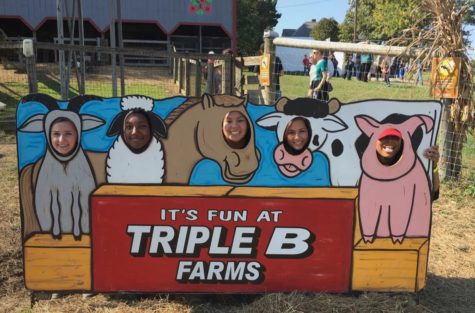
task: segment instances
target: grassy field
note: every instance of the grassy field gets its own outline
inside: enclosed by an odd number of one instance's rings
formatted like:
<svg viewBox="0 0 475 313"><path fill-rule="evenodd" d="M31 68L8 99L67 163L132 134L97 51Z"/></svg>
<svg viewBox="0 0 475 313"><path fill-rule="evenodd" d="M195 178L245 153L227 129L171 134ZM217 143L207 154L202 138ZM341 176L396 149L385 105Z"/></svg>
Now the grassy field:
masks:
<svg viewBox="0 0 475 313"><path fill-rule="evenodd" d="M40 299L31 306L29 292L24 288L21 241L21 226L18 193L16 148L12 135L0 133L0 312L163 312L167 313L184 312L370 312L475 312L475 170L475 142L473 136L469 136L463 152L463 175L459 182L443 183L440 199L434 203L428 274L425 290L417 294L395 293L368 293L341 295L306 293L280 293L261 295L186 295L178 294L131 295L123 294L107 295L103 294L84 299L79 295L68 295L54 300ZM374 98L405 99L429 99L426 87L418 87L396 82L390 87L385 87L382 82L363 83L355 80L347 81L335 77L333 96L345 102ZM283 76L282 81L283 94L292 98L306 95L308 79L302 76ZM24 83L18 82L7 86L0 84L0 93L9 99L19 99L26 89ZM157 88L156 84L145 79L134 87L130 86L131 93L141 93L142 87L148 84ZM41 91L51 94L50 84L45 84ZM155 94L157 98L165 97L168 92ZM14 109L15 101L8 109ZM12 90L5 96L6 90Z"/></svg>

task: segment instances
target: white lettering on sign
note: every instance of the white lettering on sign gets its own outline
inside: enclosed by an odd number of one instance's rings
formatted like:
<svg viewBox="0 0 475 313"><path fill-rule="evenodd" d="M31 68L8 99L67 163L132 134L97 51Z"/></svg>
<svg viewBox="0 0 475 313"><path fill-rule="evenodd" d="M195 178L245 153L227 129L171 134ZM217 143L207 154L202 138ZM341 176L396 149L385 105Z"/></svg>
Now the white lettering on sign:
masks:
<svg viewBox="0 0 475 313"><path fill-rule="evenodd" d="M147 234L150 233L151 226L143 225L129 225L127 229L127 234L132 234L133 238L130 251L131 255L138 255L136 256L142 255L143 257L143 252L145 248L143 246L145 242L143 234Z"/></svg>
<svg viewBox="0 0 475 313"><path fill-rule="evenodd" d="M233 256L250 257L255 255L260 231L257 227L236 227L234 233L230 247L224 244L228 232L221 226L212 227L211 229L205 226L180 226L179 230L167 225L151 225L147 226L139 225L128 225L127 233L132 236L131 254L135 256L142 256L145 254L147 239L150 236L149 254L155 256L163 256L161 255L174 256L186 255L193 256L199 256L200 250L207 247L209 255L213 257L218 256Z"/></svg>
<svg viewBox="0 0 475 313"><path fill-rule="evenodd" d="M160 212L160 217L162 221L170 220L172 221L176 221L179 215L183 215L186 220L190 221L194 221L198 219L198 212L196 209L174 208L162 208Z"/></svg>
<svg viewBox="0 0 475 313"><path fill-rule="evenodd" d="M281 211L269 211L265 210L261 212L257 218L257 222L265 221L268 222L278 222L279 220L279 215L283 212ZM272 214L272 219L271 217Z"/></svg>
<svg viewBox="0 0 475 313"><path fill-rule="evenodd" d="M274 230L265 253L266 257L304 257L310 255L313 251L311 244L315 239L313 234L308 230L304 228L294 228L276 227Z"/></svg>
<svg viewBox="0 0 475 313"><path fill-rule="evenodd" d="M208 221L218 220L221 221L235 221L233 222L242 221L247 221L247 211L245 210L242 211L238 210L219 210L212 209L208 210Z"/></svg>
<svg viewBox="0 0 475 313"><path fill-rule="evenodd" d="M258 283L264 279L263 274L264 268L260 263L255 261L247 262L232 262L212 261L208 262L202 261L179 261L176 277L176 280L180 282L198 282L202 281L219 283L223 281L230 282L247 282Z"/></svg>

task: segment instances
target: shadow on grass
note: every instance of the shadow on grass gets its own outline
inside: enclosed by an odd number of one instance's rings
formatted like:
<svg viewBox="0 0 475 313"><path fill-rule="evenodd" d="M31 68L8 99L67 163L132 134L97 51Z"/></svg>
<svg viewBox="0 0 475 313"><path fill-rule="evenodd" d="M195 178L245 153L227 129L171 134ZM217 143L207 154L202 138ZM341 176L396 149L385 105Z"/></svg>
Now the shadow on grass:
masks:
<svg viewBox="0 0 475 313"><path fill-rule="evenodd" d="M56 93L61 94L61 85L58 79L50 73L42 73L38 75L38 82L43 84L49 89L56 92ZM79 93L77 89L73 88L70 85L69 92L69 98L76 97Z"/></svg>
<svg viewBox="0 0 475 313"><path fill-rule="evenodd" d="M437 276L428 272L428 276L425 289L418 294L419 298L419 303L433 312L474 312L475 308L475 278L467 278L447 277Z"/></svg>

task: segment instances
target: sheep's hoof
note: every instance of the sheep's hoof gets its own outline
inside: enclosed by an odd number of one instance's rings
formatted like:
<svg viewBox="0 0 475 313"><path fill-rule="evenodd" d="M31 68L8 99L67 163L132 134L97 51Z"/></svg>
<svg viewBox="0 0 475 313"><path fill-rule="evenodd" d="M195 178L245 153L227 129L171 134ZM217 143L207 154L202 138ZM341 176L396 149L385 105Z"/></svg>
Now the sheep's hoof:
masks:
<svg viewBox="0 0 475 313"><path fill-rule="evenodd" d="M75 242L76 241L80 241L82 236L81 235L81 234L77 235L74 235Z"/></svg>
<svg viewBox="0 0 475 313"><path fill-rule="evenodd" d="M61 240L62 238L62 237L61 233L57 234L52 234L53 239L57 240Z"/></svg>

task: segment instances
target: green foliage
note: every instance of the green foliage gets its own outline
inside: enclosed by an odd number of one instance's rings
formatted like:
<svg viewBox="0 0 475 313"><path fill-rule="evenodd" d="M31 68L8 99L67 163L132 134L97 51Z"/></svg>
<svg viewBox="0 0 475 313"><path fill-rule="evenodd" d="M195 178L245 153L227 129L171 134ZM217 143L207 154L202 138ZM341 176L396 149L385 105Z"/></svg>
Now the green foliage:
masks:
<svg viewBox="0 0 475 313"><path fill-rule="evenodd" d="M410 27L414 22L414 17L412 14L413 10L419 6L422 0L403 0L393 1L385 0L376 0L372 16L374 23L374 28L370 35L372 39L387 40L400 35L402 30ZM422 17L422 11L417 13Z"/></svg>
<svg viewBox="0 0 475 313"><path fill-rule="evenodd" d="M457 0L455 1L457 9L458 8L461 8L463 5L468 4L469 4L469 8L465 15L464 14L463 20L464 24L473 25L475 25L475 0Z"/></svg>
<svg viewBox="0 0 475 313"><path fill-rule="evenodd" d="M277 12L276 8L277 0L238 0L237 5L237 24L238 50L245 55L251 55L256 54L262 41L262 37L265 30L274 27L277 23L281 15Z"/></svg>
<svg viewBox="0 0 475 313"><path fill-rule="evenodd" d="M387 40L401 35L402 31L412 26L417 19L422 18L426 12L419 9L425 0L353 0L340 27L340 41L349 42L353 41L354 17L354 10L356 1L358 10L357 19L357 40ZM475 25L475 0L455 0L456 7L460 9L465 4L469 4L469 8L467 12L464 16L464 24L468 24ZM419 27L428 26L423 23Z"/></svg>
<svg viewBox="0 0 475 313"><path fill-rule="evenodd" d="M338 41L339 39L339 27L338 23L335 19L331 18L322 18L314 27L311 32L311 36L316 40L324 40L328 38L330 38L332 42L333 41Z"/></svg>
<svg viewBox="0 0 475 313"><path fill-rule="evenodd" d="M340 40L345 41L353 41L354 10L356 1L358 10L357 15L357 40L375 39L371 37L371 35L375 26L372 17L375 5L375 0L359 0L352 2L348 10L344 20L340 28Z"/></svg>

